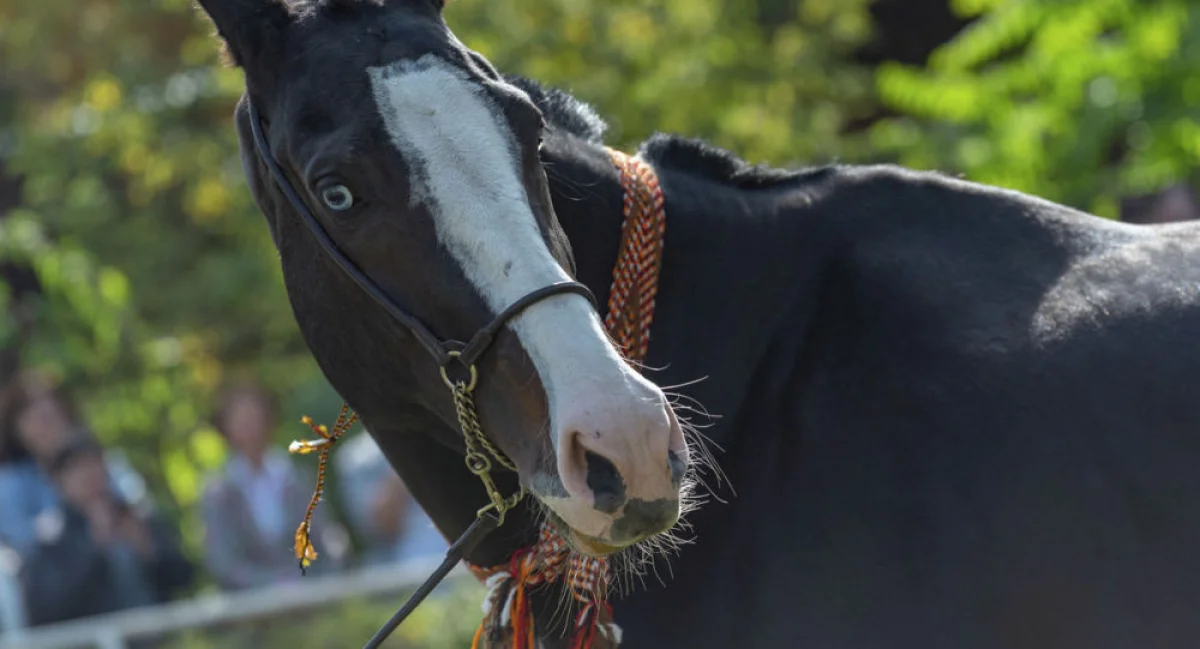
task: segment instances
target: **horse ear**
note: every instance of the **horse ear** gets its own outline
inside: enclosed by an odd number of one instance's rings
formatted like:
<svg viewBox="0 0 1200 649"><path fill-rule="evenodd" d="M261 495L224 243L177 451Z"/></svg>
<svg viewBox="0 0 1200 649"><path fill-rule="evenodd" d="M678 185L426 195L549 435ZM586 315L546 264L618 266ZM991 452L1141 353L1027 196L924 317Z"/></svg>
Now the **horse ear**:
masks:
<svg viewBox="0 0 1200 649"><path fill-rule="evenodd" d="M272 54L280 45L282 33L294 19L283 0L198 0L200 6L213 22L234 65L244 68L249 60Z"/></svg>

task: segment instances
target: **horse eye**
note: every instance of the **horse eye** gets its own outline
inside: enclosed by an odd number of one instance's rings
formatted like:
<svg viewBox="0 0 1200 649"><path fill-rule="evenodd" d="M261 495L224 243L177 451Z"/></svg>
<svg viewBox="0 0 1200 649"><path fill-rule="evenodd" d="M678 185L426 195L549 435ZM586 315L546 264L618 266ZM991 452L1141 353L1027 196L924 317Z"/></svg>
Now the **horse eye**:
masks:
<svg viewBox="0 0 1200 649"><path fill-rule="evenodd" d="M354 197L350 190L344 185L335 185L322 190L321 195L323 201L329 209L336 211L345 211L354 205Z"/></svg>

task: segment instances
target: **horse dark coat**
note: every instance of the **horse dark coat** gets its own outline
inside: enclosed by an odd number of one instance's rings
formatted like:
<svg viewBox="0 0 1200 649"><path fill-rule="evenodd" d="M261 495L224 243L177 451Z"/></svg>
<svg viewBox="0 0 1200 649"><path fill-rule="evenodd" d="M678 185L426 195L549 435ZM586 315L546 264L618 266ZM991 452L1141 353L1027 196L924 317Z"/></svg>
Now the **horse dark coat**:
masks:
<svg viewBox="0 0 1200 649"><path fill-rule="evenodd" d="M716 457L733 490L708 475L717 497L687 517L689 544L613 604L626 647L1021 649L1188 648L1200 647L1200 387L1193 377L1200 364L1200 230L1192 223L1144 227L1112 222L1022 194L889 166L831 166L795 172L752 167L726 152L674 136L655 136L640 151L661 176L668 216L665 257L646 373L716 417L691 416L721 448ZM250 185L276 237L296 318L323 372L362 417L386 455L446 536L457 537L487 498L462 463L462 448L443 402L408 397L399 386L436 385L436 371L410 352L405 335L336 268L302 229L254 156L243 102L237 114ZM563 94L512 78L546 118L540 155L556 221L569 244L576 275L605 303L620 236L622 190L601 139L603 127L590 110ZM332 101L307 84L302 66L274 74L253 53L294 38L336 60L375 57L354 33L382 33L420 8L421 27L401 33L418 40L441 33L427 2L397 0L380 5L341 0L296 17L304 36L247 36L228 26L222 30L247 71L249 94L268 114L296 101ZM532 539L539 507L529 499L469 560L492 566ZM517 421L498 396L484 428L519 448L505 422ZM291 130L292 141L321 137L345 124L318 120ZM435 287L418 297L432 304L457 286L431 277ZM561 646L557 629L542 628L544 646ZM516 489L516 476L502 474L504 489ZM341 97L347 116L360 97ZM553 607L558 594L546 592L541 603ZM259 20L285 20L258 8ZM283 163L303 169L304 155Z"/></svg>

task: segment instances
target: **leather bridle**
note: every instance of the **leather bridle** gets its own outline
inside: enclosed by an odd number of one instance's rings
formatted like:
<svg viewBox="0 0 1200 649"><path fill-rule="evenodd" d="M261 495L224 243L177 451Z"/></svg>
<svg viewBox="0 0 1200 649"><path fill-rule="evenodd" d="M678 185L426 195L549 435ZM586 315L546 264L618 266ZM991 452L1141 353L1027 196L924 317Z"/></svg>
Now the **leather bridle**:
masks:
<svg viewBox="0 0 1200 649"><path fill-rule="evenodd" d="M437 363L444 381L453 393L459 421L468 448L465 460L470 471L482 479L492 503L478 510L475 522L448 548L444 561L363 648L375 649L483 538L502 524L506 512L514 506L524 494L523 490L506 499L499 495L490 477L493 459L512 470L516 468L493 447L480 428L471 395L477 380L476 362L489 348L499 332L511 319L539 301L555 295L571 293L583 296L595 306L595 297L584 284L574 281L555 283L531 292L504 309L466 342L440 339L416 317L401 307L339 249L289 180L275 158L265 137L260 116L253 103L247 98L251 130L258 155L267 167L276 184L299 214L322 248L352 280L397 321L410 331ZM466 372L466 378L451 379L452 369ZM491 459L479 449L479 444L491 454Z"/></svg>

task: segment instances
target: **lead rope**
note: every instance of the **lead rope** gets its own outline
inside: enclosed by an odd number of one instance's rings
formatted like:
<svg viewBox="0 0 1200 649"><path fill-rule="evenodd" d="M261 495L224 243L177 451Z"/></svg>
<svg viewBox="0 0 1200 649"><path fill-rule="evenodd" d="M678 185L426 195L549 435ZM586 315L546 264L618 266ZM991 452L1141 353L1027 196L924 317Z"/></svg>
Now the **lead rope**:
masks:
<svg viewBox="0 0 1200 649"><path fill-rule="evenodd" d="M607 559L577 555L553 528L543 521L538 541L532 546L516 551L508 564L489 568L467 566L489 589L483 605L484 617L475 635L473 649L504 646L500 644L511 639L510 649L536 649L535 623L528 590L540 584L556 583L565 577L573 599L581 605L573 626L569 649L605 649L619 646L622 632L612 620L612 608L607 602L609 578ZM665 233L664 199L654 170L644 161L615 150L609 151L624 191L622 238L607 307L605 327L627 359L636 365L642 362L647 353ZM370 649L378 646L485 535L503 523L506 513L515 507L525 495L525 488L506 498L499 491L490 473L495 464L515 472L517 467L492 444L480 425L473 397L478 377L476 367L470 364L468 380L451 380L444 365L441 369L443 381L451 391L466 450L464 460L469 470L483 482L490 503L478 510L476 520L448 550L444 561L364 647ZM306 415L301 419L318 437L314 440L298 440L289 445L289 452L301 455L319 451L316 487L294 539L294 551L302 572L319 556L312 542L311 524L314 513L323 496L327 464L331 450L359 418L344 401L332 432ZM450 358L458 358L459 352L449 352Z"/></svg>
<svg viewBox="0 0 1200 649"><path fill-rule="evenodd" d="M579 607L569 637L569 649L605 649L619 647L622 630L613 622L611 606L607 603L610 574L608 560L575 554L550 524L543 522L535 545L516 551L507 565L488 568L470 566L473 573L489 587L483 607L484 616L471 648L504 647L511 649L536 649L535 619L530 600L532 588L566 579L566 587ZM604 326L625 356L636 368L646 358L662 259L665 230L664 198L655 172L644 160L610 149L610 155L624 189L622 235L607 306Z"/></svg>

